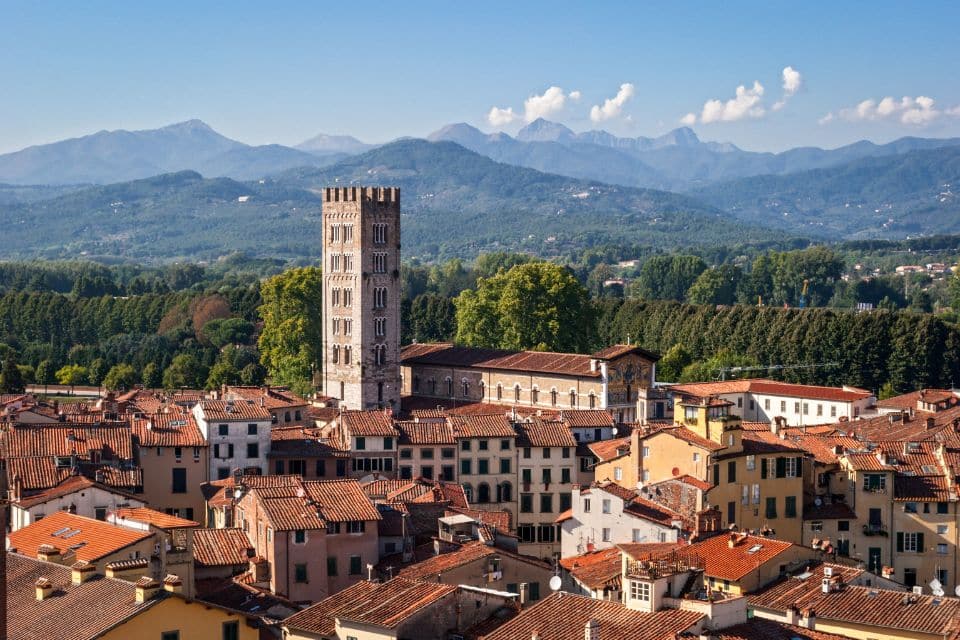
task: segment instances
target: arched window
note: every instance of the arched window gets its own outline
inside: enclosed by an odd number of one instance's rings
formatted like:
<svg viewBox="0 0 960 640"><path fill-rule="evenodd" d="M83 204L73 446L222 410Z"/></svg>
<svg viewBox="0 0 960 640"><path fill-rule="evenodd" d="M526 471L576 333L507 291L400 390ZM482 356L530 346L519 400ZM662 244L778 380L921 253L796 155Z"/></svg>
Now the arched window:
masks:
<svg viewBox="0 0 960 640"><path fill-rule="evenodd" d="M429 393L432 395L436 395L436 382L435 378L429 378L428 383Z"/></svg>
<svg viewBox="0 0 960 640"><path fill-rule="evenodd" d="M496 394L496 398L498 401L502 401L503 397L503 388L502 384L497 383Z"/></svg>
<svg viewBox="0 0 960 640"><path fill-rule="evenodd" d="M331 361L335 364L339 363L340 349L338 345L333 345L331 353Z"/></svg>
<svg viewBox="0 0 960 640"><path fill-rule="evenodd" d="M575 408L576 406L577 395L575 390L571 389L569 392L569 403L571 408Z"/></svg>
<svg viewBox="0 0 960 640"><path fill-rule="evenodd" d="M469 398L469 389L470 385L468 380L465 378L461 380L461 389L463 398Z"/></svg>
<svg viewBox="0 0 960 640"><path fill-rule="evenodd" d="M520 402L520 397L521 389L519 384L514 385L514 400L515 404Z"/></svg>
<svg viewBox="0 0 960 640"><path fill-rule="evenodd" d="M591 391L589 395L589 408L591 409L595 409L596 407L596 395Z"/></svg>
<svg viewBox="0 0 960 640"><path fill-rule="evenodd" d="M498 490L498 502L510 502L512 498L512 487L511 483L505 481L499 485Z"/></svg>
<svg viewBox="0 0 960 640"><path fill-rule="evenodd" d="M374 348L375 365L385 365L386 349L386 345L375 345Z"/></svg>
<svg viewBox="0 0 960 640"><path fill-rule="evenodd" d="M352 354L352 347L348 345L344 347L344 356L343 358L344 364L348 365L351 364Z"/></svg>
<svg viewBox="0 0 960 640"><path fill-rule="evenodd" d="M445 381L446 383L446 392L447 396L452 397L454 395L452 378L446 377Z"/></svg>
<svg viewBox="0 0 960 640"><path fill-rule="evenodd" d="M473 490L470 484L465 483L461 485L465 496L468 502L473 502Z"/></svg>
<svg viewBox="0 0 960 640"><path fill-rule="evenodd" d="M486 503L490 502L490 486L486 483L479 483L477 490L477 503Z"/></svg>
<svg viewBox="0 0 960 640"><path fill-rule="evenodd" d="M551 405L555 407L557 405L558 397L558 393L556 388L555 387L550 390Z"/></svg>
<svg viewBox="0 0 960 640"><path fill-rule="evenodd" d="M531 388L530 394L531 404L537 404L539 391L538 387L536 386Z"/></svg>

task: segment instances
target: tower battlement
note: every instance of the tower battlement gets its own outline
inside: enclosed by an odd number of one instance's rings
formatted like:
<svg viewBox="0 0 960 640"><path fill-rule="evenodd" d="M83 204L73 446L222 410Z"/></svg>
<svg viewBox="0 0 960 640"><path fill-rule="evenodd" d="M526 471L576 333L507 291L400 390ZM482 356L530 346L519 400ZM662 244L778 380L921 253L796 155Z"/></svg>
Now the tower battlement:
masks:
<svg viewBox="0 0 960 640"><path fill-rule="evenodd" d="M400 187L363 187L351 186L349 187L326 187L323 191L323 203L346 202L372 202L387 203L399 206L400 202Z"/></svg>

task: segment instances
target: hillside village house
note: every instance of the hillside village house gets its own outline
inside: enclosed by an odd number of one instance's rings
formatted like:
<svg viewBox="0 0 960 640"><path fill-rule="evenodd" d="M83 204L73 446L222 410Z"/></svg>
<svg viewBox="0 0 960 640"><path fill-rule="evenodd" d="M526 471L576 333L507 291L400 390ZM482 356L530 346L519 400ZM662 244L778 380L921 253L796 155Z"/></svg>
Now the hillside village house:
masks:
<svg viewBox="0 0 960 640"><path fill-rule="evenodd" d="M655 364L659 356L636 346L616 345L590 355L536 352L515 352L458 346L447 343L411 344L401 351L401 371L404 395L472 403L478 402L546 409L607 409L621 423L666 416L666 397L654 392Z"/></svg>
<svg viewBox="0 0 960 640"><path fill-rule="evenodd" d="M269 412L257 402L245 400L240 401L224 400L201 400L193 407L193 414L201 433L208 444L210 480L226 478L238 470L246 474L262 475L269 472L267 457L271 441L270 433L272 418Z"/></svg>
<svg viewBox="0 0 960 640"><path fill-rule="evenodd" d="M365 480L371 479L376 474L386 474L392 476L395 472L399 433L394 426L392 417L388 412L381 410L343 410L337 421L344 444L349 450L351 459L350 477Z"/></svg>
<svg viewBox="0 0 960 640"><path fill-rule="evenodd" d="M105 521L108 512L124 507L135 507L146 506L140 496L124 492L79 475L70 477L56 486L29 496L22 496L22 483L18 475L10 491L10 531L16 531L42 519L46 516L60 511L95 519Z"/></svg>
<svg viewBox="0 0 960 640"><path fill-rule="evenodd" d="M132 426L139 455L138 460L144 476L142 498L154 509L190 520L201 517L204 509L204 501L198 487L209 479L210 461L207 442L204 438L193 415L185 412L154 414L146 418L133 420Z"/></svg>

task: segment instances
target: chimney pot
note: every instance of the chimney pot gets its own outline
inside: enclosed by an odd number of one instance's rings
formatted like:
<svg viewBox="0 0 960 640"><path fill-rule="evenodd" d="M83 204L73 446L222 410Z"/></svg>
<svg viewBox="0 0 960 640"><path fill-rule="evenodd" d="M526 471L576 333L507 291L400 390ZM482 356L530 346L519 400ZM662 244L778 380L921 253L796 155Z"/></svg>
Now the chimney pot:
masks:
<svg viewBox="0 0 960 640"><path fill-rule="evenodd" d="M96 566L90 562L84 561L78 561L71 566L72 585L76 586L84 583L96 574Z"/></svg>
<svg viewBox="0 0 960 640"><path fill-rule="evenodd" d="M182 593L183 589L183 583L179 576L172 574L168 574L163 581L163 587L165 591L172 593Z"/></svg>
<svg viewBox="0 0 960 640"><path fill-rule="evenodd" d="M135 601L138 603L143 603L154 597L160 588L160 584L155 580L148 576L144 576L135 583L136 592L135 593Z"/></svg>
<svg viewBox="0 0 960 640"><path fill-rule="evenodd" d="M584 640L599 640L600 636L600 623L595 619L589 619L584 626Z"/></svg>
<svg viewBox="0 0 960 640"><path fill-rule="evenodd" d="M53 592L53 584L47 577L39 577L35 583L36 591L36 598L38 601L42 601L51 596Z"/></svg>
<svg viewBox="0 0 960 640"><path fill-rule="evenodd" d="M526 605L528 598L528 590L529 588L528 583L519 583L519 587L520 605Z"/></svg>

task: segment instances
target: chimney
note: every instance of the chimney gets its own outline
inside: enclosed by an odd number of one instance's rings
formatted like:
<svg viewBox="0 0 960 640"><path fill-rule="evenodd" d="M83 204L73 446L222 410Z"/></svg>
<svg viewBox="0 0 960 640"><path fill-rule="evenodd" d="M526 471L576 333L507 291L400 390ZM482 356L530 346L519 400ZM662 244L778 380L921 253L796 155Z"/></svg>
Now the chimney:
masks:
<svg viewBox="0 0 960 640"><path fill-rule="evenodd" d="M48 562L59 563L61 559L61 552L57 546L45 542L38 547L37 558L39 560Z"/></svg>
<svg viewBox="0 0 960 640"><path fill-rule="evenodd" d="M527 603L528 599L529 588L528 583L519 583L519 593L521 607Z"/></svg>
<svg viewBox="0 0 960 640"><path fill-rule="evenodd" d="M85 583L96 574L96 566L89 562L81 560L73 564L71 567L72 585L76 586Z"/></svg>
<svg viewBox="0 0 960 640"><path fill-rule="evenodd" d="M47 577L39 577L35 583L36 591L36 600L42 601L52 596L53 590L53 584Z"/></svg>
<svg viewBox="0 0 960 640"><path fill-rule="evenodd" d="M737 534L735 533L730 533L728 541L728 548L734 549L737 543Z"/></svg>
<svg viewBox="0 0 960 640"><path fill-rule="evenodd" d="M255 556L249 560L249 569L254 578L254 582L257 583L268 582L270 579L270 564L268 560L260 556Z"/></svg>
<svg viewBox="0 0 960 640"><path fill-rule="evenodd" d="M173 574L169 574L164 578L163 585L163 589L168 592L172 593L181 594L183 591L183 583L179 576Z"/></svg>
<svg viewBox="0 0 960 640"><path fill-rule="evenodd" d="M600 640L600 623L595 619L589 619L584 626L584 640Z"/></svg>
<svg viewBox="0 0 960 640"><path fill-rule="evenodd" d="M138 603L143 603L154 597L160 589L160 584L155 580L148 576L142 576L135 584L136 591L135 600Z"/></svg>

